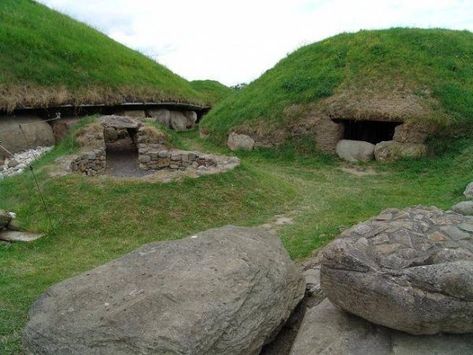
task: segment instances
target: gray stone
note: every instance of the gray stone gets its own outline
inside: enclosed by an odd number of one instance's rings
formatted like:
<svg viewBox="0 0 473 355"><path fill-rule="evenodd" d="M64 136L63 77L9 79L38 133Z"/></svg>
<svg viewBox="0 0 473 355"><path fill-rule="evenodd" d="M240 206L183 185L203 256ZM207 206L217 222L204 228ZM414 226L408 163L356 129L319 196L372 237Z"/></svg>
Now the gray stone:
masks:
<svg viewBox="0 0 473 355"><path fill-rule="evenodd" d="M466 188L464 192L465 197L468 199L473 199L473 182L471 182Z"/></svg>
<svg viewBox="0 0 473 355"><path fill-rule="evenodd" d="M156 121L161 124L168 128L171 128L171 122L170 124L171 117L171 113L169 110L165 109L159 109L157 110L150 110L149 113L152 118L155 118Z"/></svg>
<svg viewBox="0 0 473 355"><path fill-rule="evenodd" d="M336 153L340 158L350 162L360 162L358 161L366 162L374 159L374 153L375 145L368 142L363 141L349 140L340 140L336 147Z"/></svg>
<svg viewBox="0 0 473 355"><path fill-rule="evenodd" d="M427 153L427 147L425 144L411 143L401 143L394 141L385 141L377 144L375 147L374 153L376 160L380 161L387 162L393 161L405 158L419 158L425 156Z"/></svg>
<svg viewBox="0 0 473 355"><path fill-rule="evenodd" d="M0 231L0 240L6 241L9 242L31 242L41 238L45 235L20 231L4 230L5 231Z"/></svg>
<svg viewBox="0 0 473 355"><path fill-rule="evenodd" d="M32 116L0 116L0 140L3 146L12 153L16 153L41 146L46 147L54 145L55 141L51 126L40 118ZM7 154L4 150L0 149L0 157L7 157Z"/></svg>
<svg viewBox="0 0 473 355"><path fill-rule="evenodd" d="M473 234L469 230L469 218L455 213L446 213L434 207L429 208L420 206L392 213L392 220L377 220L376 217L344 232L341 237L333 242L325 249L321 270L321 283L323 291L332 302L343 309L377 324L413 334L464 333L473 332Z"/></svg>
<svg viewBox="0 0 473 355"><path fill-rule="evenodd" d="M232 151L241 150L253 150L253 149L255 145L255 141L250 137L246 135L242 134L238 134L234 132L230 133L230 134L228 138L227 145Z"/></svg>
<svg viewBox="0 0 473 355"><path fill-rule="evenodd" d="M228 226L211 230L180 240L148 244L116 260L51 287L32 306L23 338L26 351L32 353L123 354L140 353L173 354L258 354L264 343L269 340L287 318L303 296L305 283L299 270L291 260L278 237L261 229Z"/></svg>
<svg viewBox="0 0 473 355"><path fill-rule="evenodd" d="M291 350L291 355L316 355L323 354L330 355L334 354L363 355L371 354L376 355L421 355L444 354L461 355L473 353L473 335L446 335L414 336L372 324L363 319L340 310L327 300L308 310L303 320L299 333Z"/></svg>
<svg viewBox="0 0 473 355"><path fill-rule="evenodd" d="M452 207L452 210L457 213L468 216L473 216L473 201L465 201L457 204Z"/></svg>
<svg viewBox="0 0 473 355"><path fill-rule="evenodd" d="M188 128L188 119L184 114L184 113L177 111L171 111L170 116L170 127L174 130L179 132L182 131L186 131Z"/></svg>
<svg viewBox="0 0 473 355"><path fill-rule="evenodd" d="M111 115L107 115L106 116L102 116L99 120L101 124L105 127L112 127L118 130L125 129L137 129L142 126L142 123L135 119L131 117L125 116Z"/></svg>

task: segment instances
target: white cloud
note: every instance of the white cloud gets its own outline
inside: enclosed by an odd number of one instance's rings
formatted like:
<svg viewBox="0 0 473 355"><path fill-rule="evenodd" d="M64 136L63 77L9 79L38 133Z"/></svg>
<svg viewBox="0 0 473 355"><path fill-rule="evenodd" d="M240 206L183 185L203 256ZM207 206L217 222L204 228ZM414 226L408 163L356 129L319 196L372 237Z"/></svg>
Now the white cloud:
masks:
<svg viewBox="0 0 473 355"><path fill-rule="evenodd" d="M44 4L94 26L116 40L145 53L187 79L215 79L229 85L253 80L287 54L300 46L343 32L399 26L424 27L441 27L473 30L473 1L467 0L300 0L196 0L39 0Z"/></svg>

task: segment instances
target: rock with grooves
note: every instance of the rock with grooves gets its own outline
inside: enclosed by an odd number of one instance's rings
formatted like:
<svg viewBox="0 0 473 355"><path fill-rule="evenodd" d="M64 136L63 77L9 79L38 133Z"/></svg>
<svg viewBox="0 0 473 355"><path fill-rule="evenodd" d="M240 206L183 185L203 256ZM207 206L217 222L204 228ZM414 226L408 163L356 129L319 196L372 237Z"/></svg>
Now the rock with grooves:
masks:
<svg viewBox="0 0 473 355"><path fill-rule="evenodd" d="M246 135L242 134L238 134L234 132L232 132L229 136L228 138L227 145L232 151L241 150L253 150L253 149L255 145L255 141L250 137Z"/></svg>
<svg viewBox="0 0 473 355"><path fill-rule="evenodd" d="M329 301L325 300L315 307L307 310L299 332L291 351L291 355L317 355L321 354L330 355L334 354L379 355L427 355L438 354L461 355L473 353L473 335L446 335L414 336L372 324L363 319L340 310Z"/></svg>
<svg viewBox="0 0 473 355"><path fill-rule="evenodd" d="M419 207L402 210L386 210L376 217L344 232L341 237L333 242L325 249L321 270L321 286L327 297L336 305L347 311L364 318L374 323L413 334L460 333L473 332L473 218L450 212L445 212L434 207Z"/></svg>
<svg viewBox="0 0 473 355"><path fill-rule="evenodd" d="M366 162L374 159L374 153L375 145L368 142L363 141L349 140L340 140L336 147L336 153L340 158L350 162L360 162L358 161Z"/></svg>
<svg viewBox="0 0 473 355"><path fill-rule="evenodd" d="M299 270L291 260L278 237L261 229L229 226L211 230L180 240L148 244L114 261L51 287L32 306L23 339L25 348L31 353L124 354L148 353L165 354L257 354L265 343L289 316L304 295L305 282Z"/></svg>

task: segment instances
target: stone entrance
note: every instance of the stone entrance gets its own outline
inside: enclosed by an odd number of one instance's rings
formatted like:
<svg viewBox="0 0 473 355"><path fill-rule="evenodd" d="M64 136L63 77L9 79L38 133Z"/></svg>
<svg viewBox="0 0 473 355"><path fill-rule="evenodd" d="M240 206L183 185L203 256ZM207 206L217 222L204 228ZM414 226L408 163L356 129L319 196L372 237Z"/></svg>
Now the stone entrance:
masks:
<svg viewBox="0 0 473 355"><path fill-rule="evenodd" d="M349 140L364 141L375 144L385 141L389 141L393 140L396 127L402 124L402 122L380 121L354 120L342 120L335 120L333 121L343 126L343 139Z"/></svg>

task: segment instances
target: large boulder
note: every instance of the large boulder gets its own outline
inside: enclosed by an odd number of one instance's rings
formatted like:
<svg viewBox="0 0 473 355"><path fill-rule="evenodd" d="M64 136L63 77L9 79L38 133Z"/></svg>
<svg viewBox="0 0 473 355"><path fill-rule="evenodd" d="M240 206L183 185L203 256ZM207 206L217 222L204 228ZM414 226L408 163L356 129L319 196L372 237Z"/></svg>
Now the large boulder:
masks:
<svg viewBox="0 0 473 355"><path fill-rule="evenodd" d="M162 354L257 354L265 342L269 340L289 316L303 296L305 284L301 273L289 257L278 237L261 229L229 226L211 230L180 240L148 244L116 260L53 286L33 304L29 314L29 321L24 331L24 345L30 353L119 354L151 353Z"/></svg>
<svg viewBox="0 0 473 355"><path fill-rule="evenodd" d="M4 147L12 153L16 153L41 146L45 147L54 145L55 140L51 126L39 117L29 116L0 116L0 140L3 147ZM0 149L0 157L5 157L8 155L4 150Z"/></svg>
<svg viewBox="0 0 473 355"><path fill-rule="evenodd" d="M255 141L250 137L246 135L242 134L238 134L234 132L230 133L230 134L228 138L227 145L232 151L241 150L253 150L253 149L255 145Z"/></svg>
<svg viewBox="0 0 473 355"><path fill-rule="evenodd" d="M365 162L369 161L374 159L374 153L375 145L368 142L363 141L351 140L340 140L336 147L336 152L339 157L347 161L355 163L360 161Z"/></svg>
<svg viewBox="0 0 473 355"><path fill-rule="evenodd" d="M444 335L414 336L372 324L363 319L340 310L329 301L325 301L307 311L297 337L291 350L291 355L348 354L405 355L420 355L443 354L461 355L473 353L473 335Z"/></svg>
<svg viewBox="0 0 473 355"><path fill-rule="evenodd" d="M471 182L466 188L464 192L465 197L468 199L473 199L473 182Z"/></svg>
<svg viewBox="0 0 473 355"><path fill-rule="evenodd" d="M420 206L403 210L386 210L376 217L345 231L340 238L331 243L325 250L321 268L321 285L324 292L333 303L345 310L377 324L413 334L462 333L473 332L473 217L464 216L453 212L445 212L434 207L429 208Z"/></svg>
<svg viewBox="0 0 473 355"><path fill-rule="evenodd" d="M374 153L376 160L385 162L389 162L401 159L408 158L419 158L425 156L427 153L427 147L425 144L413 143L402 143L394 141L385 141L377 144L375 147Z"/></svg>
<svg viewBox="0 0 473 355"><path fill-rule="evenodd" d="M179 111L171 111L170 120L170 127L174 130L179 132L188 130L188 119L185 115L185 114Z"/></svg>
<svg viewBox="0 0 473 355"><path fill-rule="evenodd" d="M171 128L171 124L170 121L171 117L171 113L169 110L165 109L157 109L155 110L150 110L148 111L149 115L153 118L159 123L163 125L168 128Z"/></svg>

